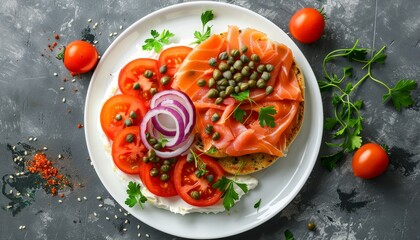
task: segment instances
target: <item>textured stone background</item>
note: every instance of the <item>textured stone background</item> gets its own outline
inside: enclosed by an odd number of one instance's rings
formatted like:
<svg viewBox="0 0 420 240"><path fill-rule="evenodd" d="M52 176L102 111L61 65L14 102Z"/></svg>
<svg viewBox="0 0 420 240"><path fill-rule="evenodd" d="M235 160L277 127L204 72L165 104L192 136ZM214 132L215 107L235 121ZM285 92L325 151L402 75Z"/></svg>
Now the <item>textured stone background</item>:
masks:
<svg viewBox="0 0 420 240"><path fill-rule="evenodd" d="M0 197L0 239L134 239L140 232L143 240L147 235L152 239L179 239L151 228L132 217L126 217L119 211L120 207L105 190L90 163L83 130L76 127L78 123L83 123L83 111L90 75L84 75L73 82L63 66L47 48L47 44L52 43L55 31L61 35L61 44L90 35L81 32L96 22L100 23L93 33L98 41L97 47L102 54L116 37L108 37L111 32L119 33L142 17L154 11L184 1L119 1L115 0L97 1L69 0L47 1L2 0L0 6L0 114L0 175L2 179L2 193ZM381 97L385 89L368 81L356 94L366 101L362 113L365 119L364 141L376 141L389 145L391 153L391 164L385 174L371 181L364 181L356 178L352 175L350 158L342 162L336 170L328 173L318 161L309 179L294 201L280 213L261 226L229 239L283 239L285 229L291 230L297 239L419 239L420 200L419 191L420 116L419 87L413 93L416 105L399 113L388 104L382 105ZM419 79L420 75L420 5L417 0L375 1L343 0L259 1L243 0L229 2L252 10L269 19L286 32L289 19L292 13L305 6L324 8L328 17L325 34L320 41L311 45L298 44L310 63L318 79L322 78L321 62L326 53L337 48L350 46L359 38L362 46L376 48L387 45L388 58L385 65L375 67L375 76L389 83L394 83L400 79ZM75 184L73 191L67 192L62 204L41 190L34 190L31 197L15 197L16 191L29 191L23 181L14 185L8 178L9 174L22 171L13 161L13 151L10 146L17 146L17 151L25 148L42 149L45 145L49 156L63 155L64 159L58 163L62 171L69 175ZM315 232L309 232L305 226L311 220L318 226ZM12 200L19 202L20 209L6 209ZM324 98L325 115L331 114L328 98ZM329 153L323 144L321 154ZM29 137L36 137L38 141L29 141ZM103 196L101 201L96 200L96 196ZM27 227L23 230L18 229L23 225ZM103 204L103 208L98 207L99 202ZM326 133L324 140L330 139Z"/></svg>

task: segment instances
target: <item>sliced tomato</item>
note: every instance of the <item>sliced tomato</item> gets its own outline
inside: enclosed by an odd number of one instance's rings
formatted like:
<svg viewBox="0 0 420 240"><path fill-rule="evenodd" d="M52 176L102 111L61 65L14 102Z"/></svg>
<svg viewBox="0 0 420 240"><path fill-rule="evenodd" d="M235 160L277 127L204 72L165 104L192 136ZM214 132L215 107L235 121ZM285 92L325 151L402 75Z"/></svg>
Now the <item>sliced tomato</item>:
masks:
<svg viewBox="0 0 420 240"><path fill-rule="evenodd" d="M192 205L202 207L206 206L210 206L216 203L220 200L222 193L219 189L216 189L211 186L224 175L224 171L220 165L216 161L210 157L206 155L200 155L199 158L206 165L205 169L208 171L202 176L198 178L195 173L197 169L194 162L187 162L186 157L183 157L179 159L175 167L175 173L174 177L175 187L178 194L183 200ZM193 191L199 192L199 197L194 198L191 196ZM213 178L212 182L208 182L208 176L213 174Z"/></svg>
<svg viewBox="0 0 420 240"><path fill-rule="evenodd" d="M162 74L162 75L166 75L172 78L173 77L184 60L192 50L192 48L185 46L176 46L174 47L168 48L161 52L159 56L158 63L159 67L163 66L164 64L167 68L167 72ZM170 82L169 84L168 84L164 86L168 86L164 88L168 88L170 86Z"/></svg>
<svg viewBox="0 0 420 240"><path fill-rule="evenodd" d="M140 178L148 190L152 193L158 196L165 197L169 197L177 195L174 184L174 163L171 164L171 169L165 174L169 174L169 179L166 181L161 180L161 173L160 169L163 164L162 160L158 162L150 162L146 163L142 161L140 165ZM156 176L151 176L151 171L155 167L160 173Z"/></svg>
<svg viewBox="0 0 420 240"><path fill-rule="evenodd" d="M116 166L122 171L128 174L135 174L139 173L139 164L147 152L147 148L143 145L139 134L140 128L139 126L131 126L124 129L116 135L112 145L112 154L113 160Z"/></svg>
<svg viewBox="0 0 420 240"><path fill-rule="evenodd" d="M107 137L113 140L118 133L126 126L125 122L129 120L132 124L130 125L136 126L140 125L142 119L147 112L147 108L144 103L144 102L137 98L129 95L119 94L121 95L116 95L108 99L103 106L101 110L100 117L101 126L103 130ZM118 120L120 116L122 119ZM135 116L131 113L134 112Z"/></svg>
<svg viewBox="0 0 420 240"><path fill-rule="evenodd" d="M157 60L153 59L145 58L140 58L132 61L125 65L121 70L119 76L118 82L119 88L122 93L133 96L137 97L147 102L151 99L152 95L151 91L154 87L156 90L160 90L158 65L157 64ZM151 71L152 75L149 77L145 77L147 76L146 71Z"/></svg>

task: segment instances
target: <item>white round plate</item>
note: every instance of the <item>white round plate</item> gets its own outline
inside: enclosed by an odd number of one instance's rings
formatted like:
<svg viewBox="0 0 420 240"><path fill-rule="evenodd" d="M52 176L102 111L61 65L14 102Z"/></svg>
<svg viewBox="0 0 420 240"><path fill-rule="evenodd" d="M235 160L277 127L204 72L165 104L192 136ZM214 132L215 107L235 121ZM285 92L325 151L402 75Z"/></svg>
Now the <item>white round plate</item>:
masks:
<svg viewBox="0 0 420 240"><path fill-rule="evenodd" d="M292 40L277 26L265 18L249 10L234 5L214 2L192 2L170 6L155 12L139 20L123 32L111 45L102 57L92 77L87 94L85 109L85 131L87 144L90 156L98 176L106 188L116 201L135 217L154 228L169 234L187 238L202 239L218 238L238 234L258 226L276 215L290 203L300 190L309 176L317 159L322 136L323 116L321 97L315 76L307 60ZM303 125L301 131L291 146L287 157L281 159L270 167L253 175L259 180L259 186L244 196L240 202L231 209L230 213L208 214L193 213L183 216L148 205L143 210L139 207L129 208L124 203L127 196L125 183L118 180L119 176L109 155L105 150L100 137L99 116L106 91L112 80L111 74L118 72L121 68L138 49L136 47L150 37L150 29L161 31L167 28L176 35L173 42L192 37L195 30L201 30L200 14L207 10L213 10L216 18L209 25L213 25L212 33L220 33L227 30L228 25L236 25L242 28L251 27L266 33L270 39L283 43L292 49L296 61L300 66L305 78L305 109ZM253 206L261 198L261 205L258 212Z"/></svg>

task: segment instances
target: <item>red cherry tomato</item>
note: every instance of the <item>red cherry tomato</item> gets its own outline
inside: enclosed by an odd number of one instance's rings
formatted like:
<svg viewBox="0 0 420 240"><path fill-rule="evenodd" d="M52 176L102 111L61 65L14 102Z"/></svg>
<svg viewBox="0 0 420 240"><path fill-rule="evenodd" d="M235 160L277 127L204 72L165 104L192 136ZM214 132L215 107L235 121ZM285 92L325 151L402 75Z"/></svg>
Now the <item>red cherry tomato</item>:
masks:
<svg viewBox="0 0 420 240"><path fill-rule="evenodd" d="M64 54L64 65L71 73L76 74L80 74L88 72L92 70L96 66L98 59L98 53L95 47L91 44L85 41L77 40L70 43L65 47Z"/></svg>
<svg viewBox="0 0 420 240"><path fill-rule="evenodd" d="M140 98L140 99L147 103L152 97L154 95L150 92L153 88L157 91L160 90L159 75L157 60L153 59L145 58L140 58L132 61L125 65L121 70L119 74L118 84L120 89L122 93Z"/></svg>
<svg viewBox="0 0 420 240"><path fill-rule="evenodd" d="M164 66L166 66L167 70L167 72L162 74L163 76L166 75L172 78L175 74L177 70L184 60L192 50L192 48L185 46L176 46L174 47L168 48L164 50L160 53L158 61L159 67ZM166 86L170 86L170 83L166 85Z"/></svg>
<svg viewBox="0 0 420 240"><path fill-rule="evenodd" d="M324 31L325 25L325 20L323 14L319 11L315 9L311 8L304 8L299 10L292 16L290 20L289 25L290 32L294 38L300 42L305 43L312 43L318 40L322 35Z"/></svg>
<svg viewBox="0 0 420 240"><path fill-rule="evenodd" d="M131 126L124 129L120 132L116 136L112 144L112 154L113 160L117 167L122 171L128 174L135 174L139 173L139 164L142 160L144 155L146 155L147 151L146 147L142 144L141 139L139 133L140 129L139 126Z"/></svg>
<svg viewBox="0 0 420 240"><path fill-rule="evenodd" d="M163 173L161 169L164 161L162 159L156 162L151 162L146 163L143 161L141 161L140 168L140 178L143 183L150 192L158 196L167 197L176 196L177 192L174 185L174 167L175 163L171 163L169 171L164 172L169 176L169 180L163 181L161 178ZM153 168L159 172L156 176L151 176L151 172Z"/></svg>
<svg viewBox="0 0 420 240"><path fill-rule="evenodd" d="M147 108L143 102L139 99L135 97L127 95L121 94L112 97L106 101L101 110L100 117L101 126L103 130L107 137L113 140L120 131L127 126L126 121L130 121L132 126L139 126L144 116L147 112Z"/></svg>
<svg viewBox="0 0 420 240"><path fill-rule="evenodd" d="M209 206L214 204L220 200L222 192L218 189L213 188L212 185L224 175L224 170L215 160L208 156L204 155L199 155L200 159L206 164L206 168L207 172L201 177L197 177L195 173L197 169L194 162L188 163L185 156L179 159L175 167L175 174L174 178L175 186L179 196L185 201L190 204L196 206ZM207 179L209 175L213 175L213 179L210 183ZM192 191L198 192L198 197L193 197Z"/></svg>
<svg viewBox="0 0 420 240"><path fill-rule="evenodd" d="M373 143L366 143L356 151L353 157L352 163L352 167L355 175L361 178L368 179L376 177L383 173L386 169L389 163L389 158L386 152L380 145Z"/></svg>

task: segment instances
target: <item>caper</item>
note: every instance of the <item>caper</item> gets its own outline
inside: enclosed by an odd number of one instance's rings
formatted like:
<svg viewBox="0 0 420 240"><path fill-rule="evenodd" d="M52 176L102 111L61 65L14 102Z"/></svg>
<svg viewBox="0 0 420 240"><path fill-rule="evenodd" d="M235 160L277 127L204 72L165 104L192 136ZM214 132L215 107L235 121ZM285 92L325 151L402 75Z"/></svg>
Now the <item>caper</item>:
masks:
<svg viewBox="0 0 420 240"><path fill-rule="evenodd" d="M150 138L148 141L149 144L152 145L156 144L157 143L157 139L153 138Z"/></svg>
<svg viewBox="0 0 420 240"><path fill-rule="evenodd" d="M251 56L251 60L255 62L260 62L260 57L256 54L252 54Z"/></svg>
<svg viewBox="0 0 420 240"><path fill-rule="evenodd" d="M164 166L165 165L169 165L170 167L171 161L168 159L167 159L163 161Z"/></svg>
<svg viewBox="0 0 420 240"><path fill-rule="evenodd" d="M152 168L150 171L150 176L154 177L158 176L159 172L157 168Z"/></svg>
<svg viewBox="0 0 420 240"><path fill-rule="evenodd" d="M160 79L160 83L163 85L167 85L170 81L172 79L168 76L164 76Z"/></svg>
<svg viewBox="0 0 420 240"><path fill-rule="evenodd" d="M229 84L228 80L224 78L218 81L218 85L224 86L228 86Z"/></svg>
<svg viewBox="0 0 420 240"><path fill-rule="evenodd" d="M152 159L156 157L156 153L154 149L149 149L147 153L148 154L146 154L149 159Z"/></svg>
<svg viewBox="0 0 420 240"><path fill-rule="evenodd" d="M214 98L218 97L218 91L215 89L210 89L207 94L207 97L210 98Z"/></svg>
<svg viewBox="0 0 420 240"><path fill-rule="evenodd" d="M316 226L313 222L309 222L307 225L308 230L313 231L315 230Z"/></svg>
<svg viewBox="0 0 420 240"><path fill-rule="evenodd" d="M240 91L240 87L239 86L235 86L234 88L234 92L237 93L241 92Z"/></svg>
<svg viewBox="0 0 420 240"><path fill-rule="evenodd" d="M187 155L186 161L190 163L194 162L195 160L193 153L189 152Z"/></svg>
<svg viewBox="0 0 420 240"><path fill-rule="evenodd" d="M205 128L205 132L207 135L211 135L212 134L214 129L212 125L208 124L207 124Z"/></svg>
<svg viewBox="0 0 420 240"><path fill-rule="evenodd" d="M262 72L266 71L266 66L264 64L260 64L257 68L257 71L260 73L264 73Z"/></svg>
<svg viewBox="0 0 420 240"><path fill-rule="evenodd" d="M132 121L129 119L125 119L124 124L126 127L131 126L132 125Z"/></svg>
<svg viewBox="0 0 420 240"><path fill-rule="evenodd" d="M166 65L162 65L159 69L159 72L163 74L165 74L167 71L167 66Z"/></svg>
<svg viewBox="0 0 420 240"><path fill-rule="evenodd" d="M274 66L271 64L266 64L266 69L268 72L272 72L274 70Z"/></svg>
<svg viewBox="0 0 420 240"><path fill-rule="evenodd" d="M257 87L262 89L263 88L267 87L266 86L266 82L262 79L259 79L256 84L257 84Z"/></svg>
<svg viewBox="0 0 420 240"><path fill-rule="evenodd" d="M216 67L217 65L217 60L216 59L212 57L212 58L209 59L208 64L213 67Z"/></svg>
<svg viewBox="0 0 420 240"><path fill-rule="evenodd" d="M212 183L214 180L214 175L210 174L206 176L206 180L210 183Z"/></svg>
<svg viewBox="0 0 420 240"><path fill-rule="evenodd" d="M173 158L166 159L171 163L176 163L177 162L177 158L175 157ZM164 161L164 163L165 163L165 162Z"/></svg>
<svg viewBox="0 0 420 240"><path fill-rule="evenodd" d="M220 115L218 113L214 113L211 118L212 123L213 122L217 122L220 118Z"/></svg>
<svg viewBox="0 0 420 240"><path fill-rule="evenodd" d="M241 73L242 75L247 77L250 76L251 72L251 68L250 70L249 66L244 66L241 71Z"/></svg>
<svg viewBox="0 0 420 240"><path fill-rule="evenodd" d="M264 71L261 76L262 79L266 81L269 81L271 77L271 74L269 73L270 72Z"/></svg>
<svg viewBox="0 0 420 240"><path fill-rule="evenodd" d="M255 67L255 62L254 61L250 61L248 64L248 65L250 69L254 69Z"/></svg>
<svg viewBox="0 0 420 240"><path fill-rule="evenodd" d="M135 90L139 90L140 88L140 84L137 82L133 84L133 89Z"/></svg>
<svg viewBox="0 0 420 240"><path fill-rule="evenodd" d="M248 48L246 45L243 45L241 48L241 52L243 53L247 52Z"/></svg>
<svg viewBox="0 0 420 240"><path fill-rule="evenodd" d="M266 93L266 95L268 95L272 93L274 89L273 88L272 86L267 86L265 91Z"/></svg>
<svg viewBox="0 0 420 240"><path fill-rule="evenodd" d="M115 117L115 120L118 121L122 120L122 115L121 114L117 114Z"/></svg>
<svg viewBox="0 0 420 240"><path fill-rule="evenodd" d="M150 93L153 95L157 93L157 89L155 88L150 88Z"/></svg>
<svg viewBox="0 0 420 240"><path fill-rule="evenodd" d="M235 63L235 59L234 58L230 56L227 60L226 63L230 66L231 66Z"/></svg>
<svg viewBox="0 0 420 240"><path fill-rule="evenodd" d="M145 156L142 158L143 162L147 163L151 160L146 156Z"/></svg>
<svg viewBox="0 0 420 240"><path fill-rule="evenodd" d="M216 141L220 139L220 133L218 132L214 132L212 136L212 138L215 142Z"/></svg>
<svg viewBox="0 0 420 240"><path fill-rule="evenodd" d="M222 72L218 69L215 69L213 72L213 77L215 80L219 80L222 76Z"/></svg>
<svg viewBox="0 0 420 240"><path fill-rule="evenodd" d="M220 85L219 85L216 87L218 91L224 91L226 88L226 86Z"/></svg>
<svg viewBox="0 0 420 240"><path fill-rule="evenodd" d="M134 141L134 135L130 133L131 134L127 134L126 138L126 142L131 143Z"/></svg>
<svg viewBox="0 0 420 240"><path fill-rule="evenodd" d="M218 67L218 69L222 72L229 70L230 66L226 63L225 62L221 62Z"/></svg>
<svg viewBox="0 0 420 240"><path fill-rule="evenodd" d="M224 72L223 73L223 77L228 80L232 79L232 72L230 71L226 71Z"/></svg>
<svg viewBox="0 0 420 240"><path fill-rule="evenodd" d="M214 78L210 78L208 82L208 86L209 88L213 87L216 83L215 79Z"/></svg>
<svg viewBox="0 0 420 240"><path fill-rule="evenodd" d="M240 53L239 50L235 49L232 49L230 53L231 56L235 58L239 56Z"/></svg>
<svg viewBox="0 0 420 240"><path fill-rule="evenodd" d="M233 67L237 70L241 70L243 65L243 64L241 60L236 60L234 64L233 63Z"/></svg>
<svg viewBox="0 0 420 240"><path fill-rule="evenodd" d="M157 150L158 150L162 149L162 145L159 143L157 143L153 145L153 148Z"/></svg>
<svg viewBox="0 0 420 240"><path fill-rule="evenodd" d="M227 52L224 52L220 53L218 57L220 60L224 60L228 59L228 53Z"/></svg>
<svg viewBox="0 0 420 240"><path fill-rule="evenodd" d="M143 76L147 78L151 78L153 76L153 72L150 70L146 70L143 74Z"/></svg>
<svg viewBox="0 0 420 240"><path fill-rule="evenodd" d="M251 72L253 73L249 76L249 79L253 80L257 80L258 78L258 73L254 71L255 72Z"/></svg>
<svg viewBox="0 0 420 240"><path fill-rule="evenodd" d="M161 172L165 172L164 173L169 171L170 169L170 165L164 164L163 165L162 164L160 168Z"/></svg>
<svg viewBox="0 0 420 240"><path fill-rule="evenodd" d="M165 173L161 174L160 179L160 180L165 182L169 180L169 178L170 178L168 174Z"/></svg>
<svg viewBox="0 0 420 240"><path fill-rule="evenodd" d="M156 163L160 162L161 159L159 157L155 156L153 159L149 159L152 161L150 162Z"/></svg>
<svg viewBox="0 0 420 240"><path fill-rule="evenodd" d="M204 87L206 84L206 80L204 79L199 79L197 83L199 87Z"/></svg>
<svg viewBox="0 0 420 240"><path fill-rule="evenodd" d="M137 115L135 111L131 111L129 115L130 117L130 118L134 119L137 118Z"/></svg>
<svg viewBox="0 0 420 240"><path fill-rule="evenodd" d="M226 93L225 90L223 90L219 92L219 97L224 98L226 97Z"/></svg>
<svg viewBox="0 0 420 240"><path fill-rule="evenodd" d="M225 91L225 92L227 96L231 94L233 92L234 88L233 86L228 86Z"/></svg>
<svg viewBox="0 0 420 240"><path fill-rule="evenodd" d="M258 83L254 80L249 80L248 83L250 88L255 88L256 87L256 83Z"/></svg>
<svg viewBox="0 0 420 240"><path fill-rule="evenodd" d="M199 200L200 198L201 197L199 192L197 191L191 191L190 193L190 197L196 200Z"/></svg>
<svg viewBox="0 0 420 240"><path fill-rule="evenodd" d="M231 85L232 87L236 86L236 81L234 80L229 80L228 82L230 87Z"/></svg>
<svg viewBox="0 0 420 240"><path fill-rule="evenodd" d="M235 73L233 77L233 79L237 82L238 82L242 81L243 77L243 75L242 74L238 72L239 73Z"/></svg>
<svg viewBox="0 0 420 240"><path fill-rule="evenodd" d="M241 91L245 91L249 88L249 84L247 83L241 83L240 85L240 89Z"/></svg>
<svg viewBox="0 0 420 240"><path fill-rule="evenodd" d="M240 58L240 60L244 63L248 63L249 62L249 58L245 55L241 55Z"/></svg>
<svg viewBox="0 0 420 240"><path fill-rule="evenodd" d="M204 173L201 171L197 169L194 173L197 177L201 178L202 177Z"/></svg>
<svg viewBox="0 0 420 240"><path fill-rule="evenodd" d="M216 97L215 104L217 104L218 105L222 103L223 102L223 98L222 97L218 97L217 99Z"/></svg>
<svg viewBox="0 0 420 240"><path fill-rule="evenodd" d="M147 132L145 134L146 139L149 140L150 138L150 134L151 133Z"/></svg>

